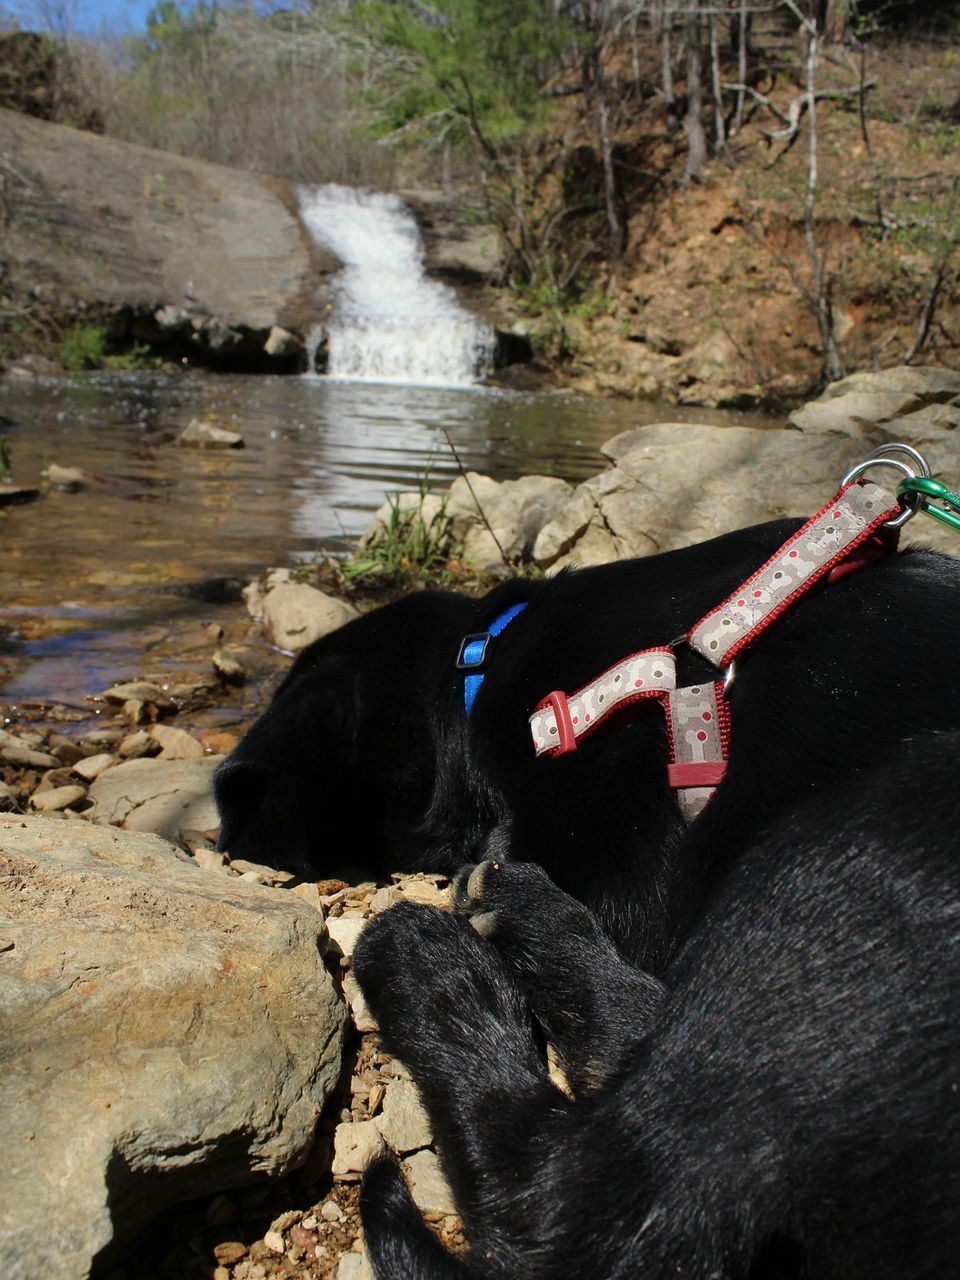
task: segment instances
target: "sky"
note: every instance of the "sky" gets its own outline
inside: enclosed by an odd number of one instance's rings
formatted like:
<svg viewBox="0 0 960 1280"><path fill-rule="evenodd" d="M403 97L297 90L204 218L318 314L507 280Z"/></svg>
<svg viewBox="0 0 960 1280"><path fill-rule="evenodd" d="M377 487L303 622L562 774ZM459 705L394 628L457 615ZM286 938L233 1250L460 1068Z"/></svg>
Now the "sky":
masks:
<svg viewBox="0 0 960 1280"><path fill-rule="evenodd" d="M102 26L106 26L123 31L140 31L144 29L146 16L150 9L154 7L155 0L78 0L77 29L85 33L94 32Z"/></svg>

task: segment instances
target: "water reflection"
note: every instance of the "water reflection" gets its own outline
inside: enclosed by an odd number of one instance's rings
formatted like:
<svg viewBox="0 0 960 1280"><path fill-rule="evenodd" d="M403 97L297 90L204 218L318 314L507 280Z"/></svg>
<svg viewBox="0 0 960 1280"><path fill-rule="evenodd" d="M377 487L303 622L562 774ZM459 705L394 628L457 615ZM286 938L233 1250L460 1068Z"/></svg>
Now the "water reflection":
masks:
<svg viewBox="0 0 960 1280"><path fill-rule="evenodd" d="M492 390L333 382L315 377L281 378L159 373L93 376L37 382L0 381L0 412L16 424L8 429L16 481L36 485L47 462L82 467L95 482L76 495L52 491L33 504L0 513L0 606L53 621L68 602L82 602L87 609L86 632L120 632L172 616L170 589L214 576L250 574L359 534L388 491L416 488L426 472L431 485L448 485L458 470L442 433L446 428L465 466L502 478L537 472L581 480L605 465L598 446L617 432L646 422L681 419L756 423L758 419L664 406ZM200 414L242 433L247 447L239 451L200 451L177 447L173 442L192 417Z"/></svg>

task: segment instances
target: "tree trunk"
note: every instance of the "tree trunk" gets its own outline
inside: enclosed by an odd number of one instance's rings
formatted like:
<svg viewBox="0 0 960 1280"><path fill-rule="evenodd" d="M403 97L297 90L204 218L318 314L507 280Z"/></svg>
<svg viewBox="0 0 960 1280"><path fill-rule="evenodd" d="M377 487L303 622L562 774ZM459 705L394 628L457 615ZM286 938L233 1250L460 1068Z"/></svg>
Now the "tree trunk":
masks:
<svg viewBox="0 0 960 1280"><path fill-rule="evenodd" d="M825 0L822 6L822 27L824 40L832 42L839 42L843 40L850 14L850 0Z"/></svg>
<svg viewBox="0 0 960 1280"><path fill-rule="evenodd" d="M688 181L699 181L706 163L707 147L702 118L702 77L700 0L694 0L688 12L686 31L687 42L686 53L687 103L686 126L688 153L685 174Z"/></svg>
<svg viewBox="0 0 960 1280"><path fill-rule="evenodd" d="M738 66L738 83L741 87L737 93L734 121L734 130L739 133L741 129L745 102L745 91L743 87L746 83L750 33L750 16L747 6L747 0L740 0L738 16L738 42L737 46Z"/></svg>
<svg viewBox="0 0 960 1280"><path fill-rule="evenodd" d="M668 129L675 130L679 123L677 112L672 62L672 36L673 16L671 0L662 0L659 11L662 75L662 81Z"/></svg>
<svg viewBox="0 0 960 1280"><path fill-rule="evenodd" d="M714 142L715 152L719 153L724 147L726 140L724 109L721 82L717 20L715 14L711 11L708 17L708 23L711 66L711 78L714 118Z"/></svg>
<svg viewBox="0 0 960 1280"><path fill-rule="evenodd" d="M818 179L818 139L817 130L815 72L818 47L818 32L815 20L805 22L808 43L807 54L807 79L809 143L807 196L804 212L804 227L814 286L814 302L823 351L825 376L828 382L838 381L845 373L834 330L830 289L824 277L823 258L817 246L815 205Z"/></svg>

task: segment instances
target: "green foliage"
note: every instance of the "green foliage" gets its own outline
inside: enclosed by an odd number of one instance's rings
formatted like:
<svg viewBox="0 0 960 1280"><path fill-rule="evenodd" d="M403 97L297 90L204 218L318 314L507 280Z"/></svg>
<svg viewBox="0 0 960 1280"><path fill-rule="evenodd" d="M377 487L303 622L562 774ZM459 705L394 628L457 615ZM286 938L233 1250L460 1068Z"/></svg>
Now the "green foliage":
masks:
<svg viewBox="0 0 960 1280"><path fill-rule="evenodd" d="M92 325L76 325L63 334L57 355L60 361L69 372L75 372L102 367L107 351L107 336L102 328Z"/></svg>
<svg viewBox="0 0 960 1280"><path fill-rule="evenodd" d="M542 94L544 82L570 41L570 29L558 16L552 0L429 0L425 3L386 3L382 0L361 0L346 17L350 29L360 38L375 76L367 93L377 112L375 128L383 135L409 131L410 137L431 133L473 139L488 153L546 118L549 106Z"/></svg>
<svg viewBox="0 0 960 1280"><path fill-rule="evenodd" d="M80 372L85 370L100 369L115 371L128 371L154 369L162 366L162 358L152 354L150 346L137 344L125 350L110 352L110 339L105 329L96 325L75 325L64 333L54 354L68 372Z"/></svg>
<svg viewBox="0 0 960 1280"><path fill-rule="evenodd" d="M0 435L0 481L8 482L12 481L12 474L10 452L10 437L7 435Z"/></svg>
<svg viewBox="0 0 960 1280"><path fill-rule="evenodd" d="M347 582L374 578L394 584L404 584L418 579L423 581L442 572L449 558L448 520L444 498L432 513L428 512L429 481L426 475L419 480L418 501L413 507L402 507L399 495L389 495L387 501L389 510L385 526L364 545L360 554L345 561L340 568Z"/></svg>

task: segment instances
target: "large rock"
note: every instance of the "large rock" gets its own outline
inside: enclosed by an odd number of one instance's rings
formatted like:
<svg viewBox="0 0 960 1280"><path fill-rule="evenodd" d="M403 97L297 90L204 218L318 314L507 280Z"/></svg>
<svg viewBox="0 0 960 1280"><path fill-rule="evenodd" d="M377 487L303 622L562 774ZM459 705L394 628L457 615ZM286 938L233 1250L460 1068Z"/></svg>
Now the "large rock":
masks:
<svg viewBox="0 0 960 1280"><path fill-rule="evenodd" d="M280 891L203 872L161 839L73 822L10 816L0 822L0 1220L0 1274L7 1280L77 1280L110 1242L137 1231L164 1208L178 1200L292 1169L309 1151L318 1115L338 1076L344 1015L322 960L322 915Z"/></svg>
<svg viewBox="0 0 960 1280"><path fill-rule="evenodd" d="M558 518L543 527L534 546L534 560L548 569L585 565L680 548L730 530L781 517L814 514L835 491L847 470L865 457L875 443L896 438L912 439L907 431L874 429L866 440L853 440L846 434L773 430L671 423L634 429L611 440L602 450L616 465L581 484ZM922 443L935 474L960 476L960 433L925 431ZM958 534L920 516L906 527L902 539L959 553ZM898 477L889 471L889 483L895 487Z"/></svg>
<svg viewBox="0 0 960 1280"><path fill-rule="evenodd" d="M212 773L225 756L213 755L197 759L159 759L146 757L128 760L109 769L94 780L87 795L94 805L86 816L96 823L123 827L132 831L155 833L186 848L186 832L211 831L219 827L219 819L212 793Z"/></svg>
<svg viewBox="0 0 960 1280"><path fill-rule="evenodd" d="M113 312L115 326L139 338L197 352L200 357L266 368L294 368L304 359L297 344L277 344L278 328L297 338L305 333L320 312L318 297L341 264L312 245L291 208L295 197L279 183L268 184L257 175L130 144L0 110L0 130L9 171L16 176L6 191L5 290L15 296L37 296L66 309L92 306Z"/></svg>
<svg viewBox="0 0 960 1280"><path fill-rule="evenodd" d="M789 423L804 432L825 432L885 439L898 439L921 445L929 439L929 433L955 429L960 423L960 373L939 368L902 366L877 372L860 372L829 385L821 397L792 412Z"/></svg>
<svg viewBox="0 0 960 1280"><path fill-rule="evenodd" d="M488 477L471 472L454 480L446 497L445 510L450 520L450 534L453 544L462 546L463 560L480 568L491 568L529 555L542 527L558 516L573 493L572 487L561 479L543 476L525 476L513 481L498 482Z"/></svg>

